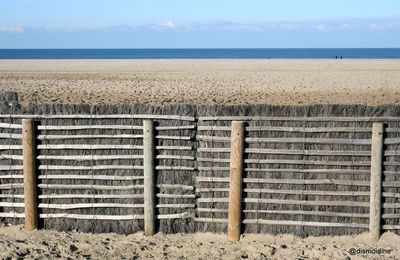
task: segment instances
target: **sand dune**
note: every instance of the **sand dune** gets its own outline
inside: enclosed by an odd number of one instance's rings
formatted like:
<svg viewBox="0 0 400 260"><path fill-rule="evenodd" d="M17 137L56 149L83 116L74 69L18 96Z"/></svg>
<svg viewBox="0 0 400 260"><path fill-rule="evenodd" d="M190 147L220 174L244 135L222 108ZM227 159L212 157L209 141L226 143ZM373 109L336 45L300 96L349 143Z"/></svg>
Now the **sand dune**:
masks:
<svg viewBox="0 0 400 260"><path fill-rule="evenodd" d="M400 103L400 60L394 60L0 60L0 90L17 91L24 105L29 101L48 102L64 102L113 103L136 102L154 104L178 103L233 104L258 104L262 103L281 104L352 103L371 104Z"/></svg>

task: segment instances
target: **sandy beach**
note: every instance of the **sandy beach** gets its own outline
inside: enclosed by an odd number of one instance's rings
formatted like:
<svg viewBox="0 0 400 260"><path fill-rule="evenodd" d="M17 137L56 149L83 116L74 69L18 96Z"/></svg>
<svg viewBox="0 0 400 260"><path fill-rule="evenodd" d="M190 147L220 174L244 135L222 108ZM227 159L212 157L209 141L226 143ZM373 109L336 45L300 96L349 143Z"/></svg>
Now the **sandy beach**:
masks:
<svg viewBox="0 0 400 260"><path fill-rule="evenodd" d="M339 104L400 104L400 60L0 60L0 91L16 91L23 105L33 102L93 103L144 103L158 105L174 103L217 104ZM141 233L132 234L127 236L111 233L97 234L48 230L25 231L23 226L3 226L0 219L0 259L205 259L399 259L400 251L400 237L391 232L384 233L378 242L372 242L366 233L356 236L324 237L309 237L304 239L291 235L245 234L239 243L228 242L225 234L198 233L192 234L166 234L158 233L152 237L146 237ZM384 250L388 250L379 255L375 253L362 253L361 250Z"/></svg>
<svg viewBox="0 0 400 260"><path fill-rule="evenodd" d="M392 233L385 233L378 242L370 242L366 233L356 236L326 237L310 237L303 239L289 235L282 235L276 236L255 234L249 235L244 235L240 243L228 242L225 235L205 233L187 234L174 234L166 235L159 233L152 237L145 237L141 232L127 236L110 233L106 234L96 234L72 232L60 232L49 230L42 230L30 232L25 232L22 226L0 227L0 259L7 259L99 259L223 259L398 259L400 248L400 238ZM374 250L390 250L380 254L368 253L360 254L358 250Z"/></svg>
<svg viewBox="0 0 400 260"><path fill-rule="evenodd" d="M169 103L238 104L320 104L324 103L367 104L400 103L400 60L394 60L0 60L0 90L17 91L23 104L33 101L41 102L98 103L117 103L136 102L160 105Z"/></svg>

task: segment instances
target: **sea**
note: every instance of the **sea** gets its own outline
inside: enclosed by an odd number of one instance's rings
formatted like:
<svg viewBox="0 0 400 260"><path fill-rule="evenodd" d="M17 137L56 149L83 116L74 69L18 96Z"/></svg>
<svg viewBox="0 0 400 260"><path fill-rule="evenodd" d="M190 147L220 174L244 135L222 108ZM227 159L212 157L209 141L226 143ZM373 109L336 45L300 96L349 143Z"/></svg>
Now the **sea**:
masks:
<svg viewBox="0 0 400 260"><path fill-rule="evenodd" d="M235 49L232 48L228 49L0 49L0 59L400 59L400 48L329 48L324 49L322 48L314 49L310 48L304 49L296 48L284 49L253 49L247 48Z"/></svg>

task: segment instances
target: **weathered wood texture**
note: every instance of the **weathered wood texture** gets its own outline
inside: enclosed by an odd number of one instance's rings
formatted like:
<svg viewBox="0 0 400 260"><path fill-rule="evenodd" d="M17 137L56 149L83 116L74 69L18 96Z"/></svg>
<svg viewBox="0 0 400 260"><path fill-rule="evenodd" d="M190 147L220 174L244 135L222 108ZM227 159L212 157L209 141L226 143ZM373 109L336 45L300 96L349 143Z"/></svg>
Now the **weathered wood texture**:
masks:
<svg viewBox="0 0 400 260"><path fill-rule="evenodd" d="M381 211L382 189L382 170L383 148L383 123L377 122L373 123L372 134L371 161L371 166L370 203L370 221L369 225L370 235L373 240L378 240L380 236Z"/></svg>
<svg viewBox="0 0 400 260"><path fill-rule="evenodd" d="M144 170L144 234L150 236L155 234L155 157L154 152L155 148L154 139L154 124L152 120L143 120L143 142L144 150L143 148Z"/></svg>
<svg viewBox="0 0 400 260"><path fill-rule="evenodd" d="M243 160L244 150L244 122L236 121L232 121L231 140L231 146L230 169L230 181L229 202L228 225L228 239L232 241L239 241L241 232L241 221L242 185L242 178L244 159Z"/></svg>
<svg viewBox="0 0 400 260"><path fill-rule="evenodd" d="M23 162L24 184L25 222L25 230L31 231L38 228L38 205L37 205L36 168L35 134L34 121L31 119L22 119L22 132L23 154Z"/></svg>

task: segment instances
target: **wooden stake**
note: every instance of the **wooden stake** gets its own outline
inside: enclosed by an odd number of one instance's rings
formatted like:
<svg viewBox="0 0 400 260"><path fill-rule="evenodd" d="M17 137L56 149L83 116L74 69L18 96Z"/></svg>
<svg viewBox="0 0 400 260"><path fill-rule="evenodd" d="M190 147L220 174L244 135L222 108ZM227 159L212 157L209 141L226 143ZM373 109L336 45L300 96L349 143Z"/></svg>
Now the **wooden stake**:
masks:
<svg viewBox="0 0 400 260"><path fill-rule="evenodd" d="M228 225L228 239L231 241L239 241L241 232L241 212L242 190L242 182L244 146L244 122L238 121L232 121L231 140L231 145L230 168L230 175L229 198Z"/></svg>
<svg viewBox="0 0 400 260"><path fill-rule="evenodd" d="M36 167L35 136L34 121L31 119L22 119L22 133L23 155L23 162L24 184L24 192L25 214L25 230L31 231L38 228L38 211L37 202L36 179Z"/></svg>
<svg viewBox="0 0 400 260"><path fill-rule="evenodd" d="M155 148L154 141L154 124L152 120L143 120L143 145L144 173L144 234L150 236L155 234L155 177L154 152Z"/></svg>
<svg viewBox="0 0 400 260"><path fill-rule="evenodd" d="M373 123L372 134L371 162L371 174L370 197L370 211L369 230L371 238L376 241L379 240L380 234L381 207L382 185L382 167L383 145L383 123L379 122Z"/></svg>

